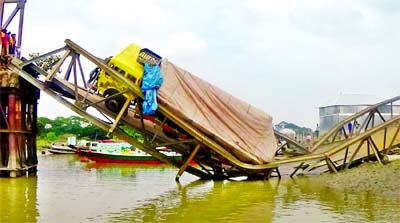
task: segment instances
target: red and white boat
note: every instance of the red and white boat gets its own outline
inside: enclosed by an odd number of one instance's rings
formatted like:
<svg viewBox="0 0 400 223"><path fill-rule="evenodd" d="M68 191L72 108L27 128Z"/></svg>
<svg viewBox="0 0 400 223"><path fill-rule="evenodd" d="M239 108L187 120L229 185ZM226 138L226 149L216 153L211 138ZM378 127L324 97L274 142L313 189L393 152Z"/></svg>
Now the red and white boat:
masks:
<svg viewBox="0 0 400 223"><path fill-rule="evenodd" d="M97 142L87 142L85 147L78 147L78 153L82 155L87 155L89 159L97 162L118 163L125 163L148 164L162 164L163 162L143 151L126 142L102 141ZM157 150L161 153L174 159L178 161L182 161L182 155L165 147L158 147Z"/></svg>

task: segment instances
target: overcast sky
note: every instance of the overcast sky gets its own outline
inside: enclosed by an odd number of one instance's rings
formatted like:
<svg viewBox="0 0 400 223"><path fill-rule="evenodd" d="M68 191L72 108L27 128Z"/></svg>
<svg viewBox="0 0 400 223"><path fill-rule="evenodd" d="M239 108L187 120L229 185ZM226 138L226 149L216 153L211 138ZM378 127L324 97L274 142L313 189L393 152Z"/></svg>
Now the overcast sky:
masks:
<svg viewBox="0 0 400 223"><path fill-rule="evenodd" d="M399 95L398 74L400 63L395 61L400 57L400 0L258 0L249 1L229 0L170 0L166 1L144 0L69 0L62 1L40 0L28 0L26 4L23 40L23 55L33 52L44 53L64 46L64 39L69 38L96 56L103 57L113 55L126 45L132 42L151 49L179 66L263 110L272 116L275 124L283 120L303 126L314 128L318 122L318 106L324 105L341 93L371 94L386 98ZM56 104L43 95L39 103L39 116L53 117L74 114L61 106L48 106L49 103ZM57 112L48 108L59 107Z"/></svg>

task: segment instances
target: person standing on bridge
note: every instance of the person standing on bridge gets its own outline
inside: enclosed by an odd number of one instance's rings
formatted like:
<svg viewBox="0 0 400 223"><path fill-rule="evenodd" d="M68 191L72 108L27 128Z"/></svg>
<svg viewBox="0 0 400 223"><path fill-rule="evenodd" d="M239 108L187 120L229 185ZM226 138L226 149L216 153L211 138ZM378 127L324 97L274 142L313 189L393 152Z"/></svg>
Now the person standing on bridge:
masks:
<svg viewBox="0 0 400 223"><path fill-rule="evenodd" d="M5 56L9 54L9 36L10 38L9 34L6 29L3 29L1 35L2 48L1 53L2 56Z"/></svg>
<svg viewBox="0 0 400 223"><path fill-rule="evenodd" d="M352 130L353 126L351 122L349 122L347 128L348 126L349 136L353 135L352 134Z"/></svg>
<svg viewBox="0 0 400 223"><path fill-rule="evenodd" d="M319 137L320 129L319 124L317 123L315 132L313 133L315 133L315 137L318 138Z"/></svg>
<svg viewBox="0 0 400 223"><path fill-rule="evenodd" d="M9 39L9 53L11 56L15 56L15 52L16 40L16 34L14 33L12 34L11 35Z"/></svg>
<svg viewBox="0 0 400 223"><path fill-rule="evenodd" d="M7 70L8 57L7 59L8 49L8 37L7 31L6 29L2 29L1 32L1 50L0 61L1 69L5 70L6 68Z"/></svg>

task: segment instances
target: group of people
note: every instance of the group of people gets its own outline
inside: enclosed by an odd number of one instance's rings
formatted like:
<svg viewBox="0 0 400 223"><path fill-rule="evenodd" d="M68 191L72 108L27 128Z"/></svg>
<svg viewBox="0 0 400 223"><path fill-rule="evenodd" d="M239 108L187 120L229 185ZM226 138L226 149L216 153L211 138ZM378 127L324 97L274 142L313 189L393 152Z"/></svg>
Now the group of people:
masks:
<svg viewBox="0 0 400 223"><path fill-rule="evenodd" d="M13 34L5 29L2 29L1 32L1 44L0 67L2 69L7 69L7 66L8 62L12 56L14 56L16 52L16 34L13 33Z"/></svg>

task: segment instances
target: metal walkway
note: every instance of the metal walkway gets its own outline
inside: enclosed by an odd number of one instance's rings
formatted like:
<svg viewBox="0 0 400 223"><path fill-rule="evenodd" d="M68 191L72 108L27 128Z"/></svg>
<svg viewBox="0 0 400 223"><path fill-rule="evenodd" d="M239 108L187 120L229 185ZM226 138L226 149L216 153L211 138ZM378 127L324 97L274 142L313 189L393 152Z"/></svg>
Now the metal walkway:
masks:
<svg viewBox="0 0 400 223"><path fill-rule="evenodd" d="M63 47L31 60L13 59L9 68L36 87L97 126L122 139L136 146L140 149L167 163L174 165L179 168L176 180L186 171L203 179L211 179L218 180L241 176L264 178L269 178L275 171L280 177L279 167L286 164L298 165L292 175L294 175L301 169L303 173L326 167L333 172L350 167L366 158L376 160L381 164L383 156L399 143L400 116L395 116L392 105L398 101L400 97L390 99L370 107L343 121L326 134L313 146L307 149L293 140L277 132L274 135L288 146L304 155L292 157L283 157L277 156L274 161L266 164L256 165L245 163L239 160L211 138L178 117L164 106L159 106L159 110L166 120L157 120L153 123L140 117L135 117L135 112L130 106L130 98L126 101L122 110L117 114L110 111L105 107L105 99L88 88L84 71L99 67L116 79L125 84L130 92L139 97L143 97L140 88L107 66L103 60L96 57L67 38ZM162 130L162 126L167 120L178 126L188 134L187 140L172 138L165 135ZM60 60L49 72L45 72L33 64L36 61L59 53L64 53ZM182 154L185 159L183 163L176 162L155 149L160 146L167 146L171 149ZM132 137L125 131L128 128L141 133L144 137L144 141L139 141ZM360 127L350 132L346 132L346 125L350 122ZM383 113L391 112L390 118L385 120ZM188 164L193 159L198 165L192 166Z"/></svg>

